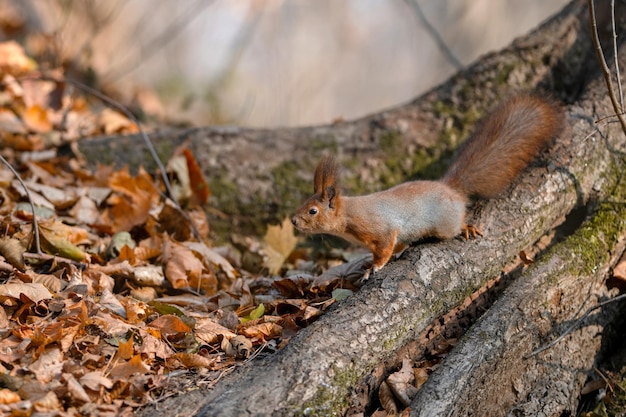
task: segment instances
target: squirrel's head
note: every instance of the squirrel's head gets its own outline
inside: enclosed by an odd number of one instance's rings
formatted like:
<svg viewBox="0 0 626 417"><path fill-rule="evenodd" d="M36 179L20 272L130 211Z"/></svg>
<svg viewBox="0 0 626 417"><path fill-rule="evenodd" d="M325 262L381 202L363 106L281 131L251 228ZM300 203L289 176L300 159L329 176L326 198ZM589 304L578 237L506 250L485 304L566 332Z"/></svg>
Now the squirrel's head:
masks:
<svg viewBox="0 0 626 417"><path fill-rule="evenodd" d="M332 233L338 226L338 218L340 207L340 191L337 186L338 172L337 164L332 156L325 156L318 165L315 173L314 182L314 195L304 202L296 212L292 218L292 222L297 229L304 232L313 233Z"/></svg>

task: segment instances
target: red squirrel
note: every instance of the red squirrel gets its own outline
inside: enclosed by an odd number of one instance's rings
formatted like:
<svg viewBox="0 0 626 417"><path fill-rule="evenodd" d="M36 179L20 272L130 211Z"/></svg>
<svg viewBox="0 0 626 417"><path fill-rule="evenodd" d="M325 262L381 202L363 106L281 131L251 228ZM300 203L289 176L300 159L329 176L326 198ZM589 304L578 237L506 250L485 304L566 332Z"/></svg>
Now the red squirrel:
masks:
<svg viewBox="0 0 626 417"><path fill-rule="evenodd" d="M443 239L453 238L463 232L465 236L481 234L476 228L465 223L466 209L472 196L487 198L493 197L506 190L537 154L559 133L563 126L563 114L558 106L544 99L531 95L524 94L515 96L499 105L495 110L477 125L473 133L460 147L454 160L444 176L439 181L409 181L386 190L367 195L350 197L342 195L338 185L338 168L332 155L324 157L317 167L314 178L314 195L304 202L292 218L292 222L298 230L311 233L325 233L341 237L351 242L366 246L373 254L372 270L376 272L386 264L396 250L423 238L432 237Z"/></svg>

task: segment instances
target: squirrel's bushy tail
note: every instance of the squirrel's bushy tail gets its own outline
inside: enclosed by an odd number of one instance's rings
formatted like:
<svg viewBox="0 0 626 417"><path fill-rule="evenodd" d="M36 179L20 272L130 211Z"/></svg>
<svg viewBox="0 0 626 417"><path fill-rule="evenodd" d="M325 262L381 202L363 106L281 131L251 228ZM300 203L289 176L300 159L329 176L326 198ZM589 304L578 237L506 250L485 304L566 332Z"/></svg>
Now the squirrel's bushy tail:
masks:
<svg viewBox="0 0 626 417"><path fill-rule="evenodd" d="M478 124L471 136L461 145L455 159L442 179L446 184L467 196L493 197L507 189L520 173L541 150L554 138L558 136L564 125L563 113L559 106L547 100L530 95L518 95L502 103L486 118Z"/></svg>

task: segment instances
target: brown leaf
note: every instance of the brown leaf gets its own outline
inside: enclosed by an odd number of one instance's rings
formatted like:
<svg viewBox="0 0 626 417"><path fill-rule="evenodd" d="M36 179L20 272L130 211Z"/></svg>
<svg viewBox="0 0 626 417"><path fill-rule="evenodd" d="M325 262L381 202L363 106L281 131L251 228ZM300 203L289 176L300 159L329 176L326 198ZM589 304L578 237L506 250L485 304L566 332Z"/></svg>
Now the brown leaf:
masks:
<svg viewBox="0 0 626 417"><path fill-rule="evenodd" d="M82 376L79 380L82 385L93 391L99 392L102 387L109 389L113 388L113 382L109 378L104 376L102 371L98 370L89 372Z"/></svg>
<svg viewBox="0 0 626 417"><path fill-rule="evenodd" d="M4 134L9 133L13 133L24 134L27 132L25 127L23 121L17 117L14 112L4 108L0 108L0 130Z"/></svg>
<svg viewBox="0 0 626 417"><path fill-rule="evenodd" d="M141 354L137 354L131 358L128 362L124 362L117 365L112 368L110 374L109 374L112 378L120 380L127 380L132 376L136 374L143 375L150 372L151 368L141 360Z"/></svg>
<svg viewBox="0 0 626 417"><path fill-rule="evenodd" d="M81 196L77 202L73 206L68 213L80 224L95 224L99 220L100 214L95 202L91 199L85 196Z"/></svg>
<svg viewBox="0 0 626 417"><path fill-rule="evenodd" d="M379 399L382 406L386 412L390 415L394 415L398 413L398 409L392 392L387 383L384 380L379 387Z"/></svg>
<svg viewBox="0 0 626 417"><path fill-rule="evenodd" d="M193 368L198 367L209 368L218 360L214 357L206 357L198 354L186 353L178 353L172 356L180 361L186 368Z"/></svg>
<svg viewBox="0 0 626 417"><path fill-rule="evenodd" d="M202 319L197 322L195 330L195 334L198 339L206 344L213 344L219 342L222 338L231 339L236 336L232 331L225 327L217 323L210 319Z"/></svg>
<svg viewBox="0 0 626 417"><path fill-rule="evenodd" d="M206 244L198 242L185 242L184 245L195 253L201 258L204 265L208 268L215 268L215 267L225 273L229 279L234 280L239 274L233 267L230 262L214 250L208 247Z"/></svg>
<svg viewBox="0 0 626 417"><path fill-rule="evenodd" d="M116 355L120 358L126 360L130 359L133 355L134 354L133 343L133 339L132 337L125 341L120 340L118 345L118 349Z"/></svg>
<svg viewBox="0 0 626 417"><path fill-rule="evenodd" d="M275 323L269 322L266 322L248 327L242 329L242 334L250 338L253 338L264 341L265 340L275 338L280 336L282 332L282 327Z"/></svg>
<svg viewBox="0 0 626 417"><path fill-rule="evenodd" d="M203 205L207 202L210 195L210 191L201 169L191 151L186 148L183 152L187 163L191 192L192 194L189 202L191 206L198 205Z"/></svg>
<svg viewBox="0 0 626 417"><path fill-rule="evenodd" d="M54 391L50 391L42 397L33 402L33 409L38 413L49 413L55 411L59 411L63 409L62 405Z"/></svg>
<svg viewBox="0 0 626 417"><path fill-rule="evenodd" d="M167 201L164 205L158 217L158 221L161 227L160 230L168 233L173 238L179 241L184 241L193 239L193 234L191 225L189 219L180 212L180 209L176 208L171 202Z"/></svg>
<svg viewBox="0 0 626 417"><path fill-rule="evenodd" d="M44 351L44 353L34 362L30 365L29 369L35 376L38 381L45 383L47 383L55 379L60 377L62 368L63 366L64 358L60 349L56 348L51 348Z"/></svg>
<svg viewBox="0 0 626 417"><path fill-rule="evenodd" d="M174 335L182 333L187 333L191 331L191 328L177 316L173 315L164 315L149 323L149 326L158 329L162 334L166 336L170 335Z"/></svg>
<svg viewBox="0 0 626 417"><path fill-rule="evenodd" d="M22 256L26 249L19 240L5 236L0 238L0 253L13 267L17 268L22 271L26 270L25 269L24 261Z"/></svg>
<svg viewBox="0 0 626 417"><path fill-rule="evenodd" d="M68 391L69 396L75 401L82 403L87 403L91 401L91 399L83 387L76 379L72 374L68 373L64 373L62 376Z"/></svg>
<svg viewBox="0 0 626 417"><path fill-rule="evenodd" d="M152 265L147 265L145 266L138 266L134 268L133 275L134 281L138 284L144 286L160 287L164 284L165 280L162 266Z"/></svg>
<svg viewBox="0 0 626 417"><path fill-rule="evenodd" d="M189 281L194 280L198 281L202 275L203 269L202 262L194 256L193 252L186 247L180 244L170 240L164 245L163 256L163 261L165 264L165 273L166 277L175 289L189 287Z"/></svg>
<svg viewBox="0 0 626 417"><path fill-rule="evenodd" d="M43 285L39 283L7 283L0 286L0 296L7 296L16 299L20 299L20 295L23 294L27 296L31 300L36 303L42 300L51 299L52 295L48 289Z"/></svg>
<svg viewBox="0 0 626 417"><path fill-rule="evenodd" d="M112 173L109 178L108 185L115 193L110 196L107 200L109 207L102 219L103 224L112 224L113 232L125 231L129 231L135 226L144 224L148 218L151 207L158 204L160 200L160 194L154 185L151 177L141 168L136 177L131 177L126 167L125 169Z"/></svg>

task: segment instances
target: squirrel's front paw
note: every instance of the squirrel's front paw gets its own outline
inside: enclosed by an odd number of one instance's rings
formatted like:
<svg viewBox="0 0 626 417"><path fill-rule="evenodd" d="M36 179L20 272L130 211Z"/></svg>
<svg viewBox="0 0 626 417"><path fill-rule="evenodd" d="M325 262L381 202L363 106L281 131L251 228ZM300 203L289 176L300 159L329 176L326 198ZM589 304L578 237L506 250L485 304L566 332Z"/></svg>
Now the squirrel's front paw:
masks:
<svg viewBox="0 0 626 417"><path fill-rule="evenodd" d="M366 270L365 271L362 278L361 279L362 282L364 282L368 280L371 274L380 271L383 267L384 265L381 266L377 265L372 265L371 267Z"/></svg>

